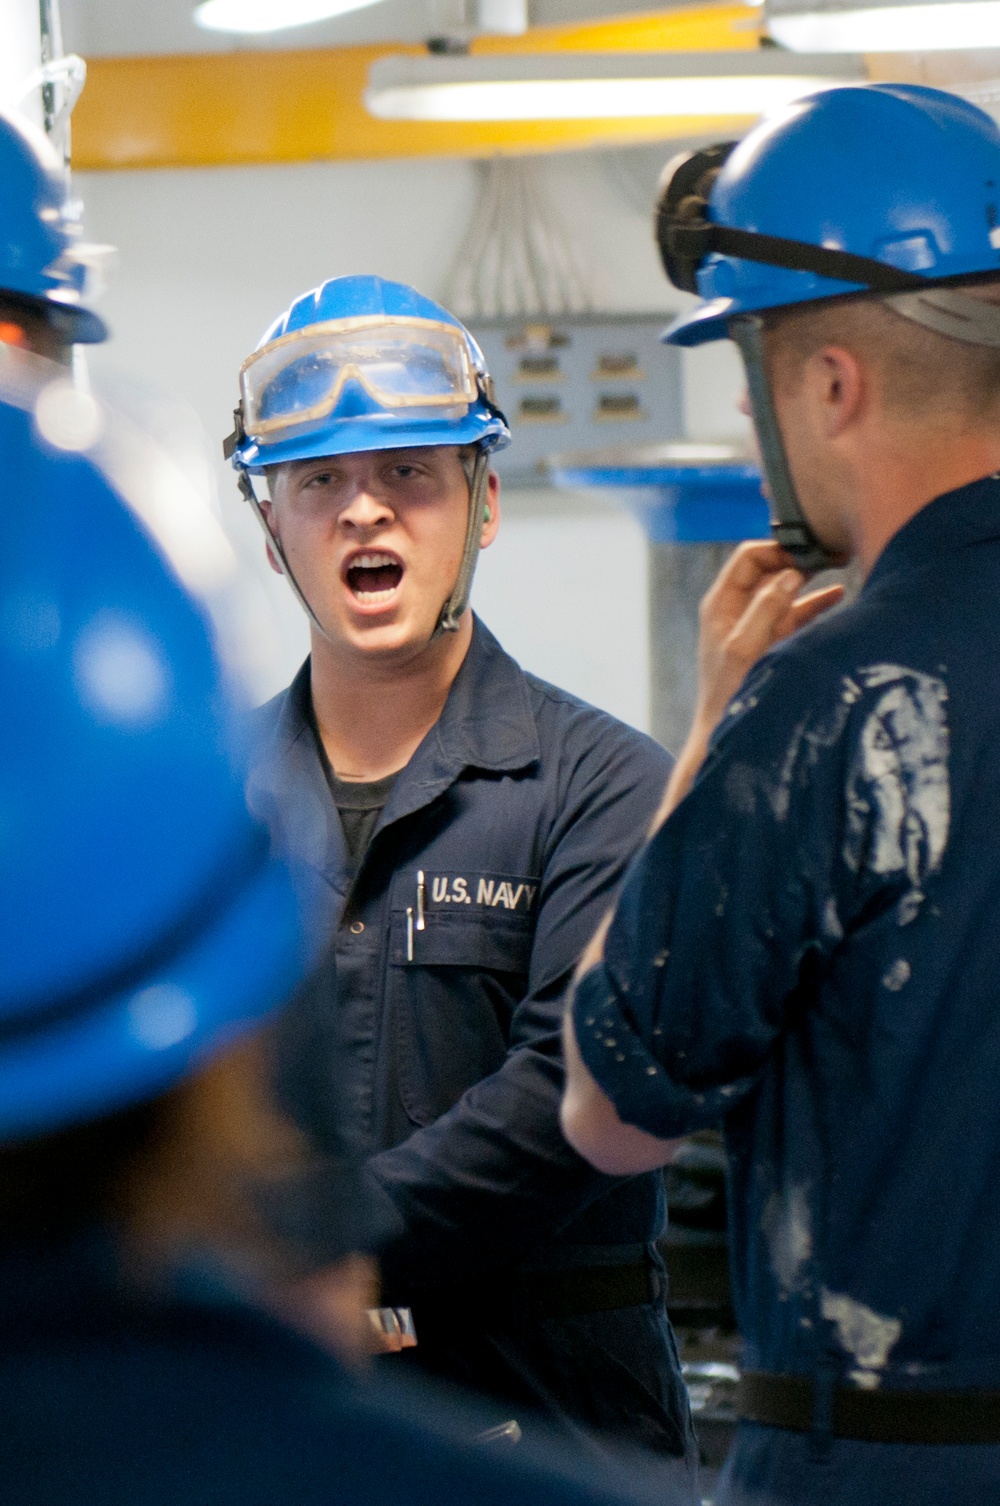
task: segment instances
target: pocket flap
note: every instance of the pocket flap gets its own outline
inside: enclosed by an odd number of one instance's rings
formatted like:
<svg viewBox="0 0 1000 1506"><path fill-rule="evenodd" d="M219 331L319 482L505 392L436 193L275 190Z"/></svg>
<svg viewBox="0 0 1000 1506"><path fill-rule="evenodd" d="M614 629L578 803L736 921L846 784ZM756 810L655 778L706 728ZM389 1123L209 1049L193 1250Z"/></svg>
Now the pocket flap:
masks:
<svg viewBox="0 0 1000 1506"><path fill-rule="evenodd" d="M396 966L449 966L496 971L527 973L534 931L533 921L527 915L425 912L424 930L417 930L415 914L408 917L405 912L393 911L391 923L391 963Z"/></svg>

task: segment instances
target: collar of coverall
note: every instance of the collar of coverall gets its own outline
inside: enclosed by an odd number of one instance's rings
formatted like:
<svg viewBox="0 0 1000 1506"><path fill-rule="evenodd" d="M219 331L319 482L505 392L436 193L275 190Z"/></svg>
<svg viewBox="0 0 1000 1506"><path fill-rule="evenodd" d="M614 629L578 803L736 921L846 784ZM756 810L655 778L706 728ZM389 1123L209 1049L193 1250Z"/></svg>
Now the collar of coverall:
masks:
<svg viewBox="0 0 1000 1506"><path fill-rule="evenodd" d="M917 569L926 570L929 563L943 554L1000 539L1000 473L994 473L938 496L915 513L887 542L862 587L862 594L867 596L891 577Z"/></svg>
<svg viewBox="0 0 1000 1506"><path fill-rule="evenodd" d="M479 618L473 616L473 634L469 649L454 680L434 732L414 757L426 765L421 769L420 806L428 801L424 780L435 786L440 779L449 784L465 768L479 768L492 772L517 772L541 760L541 747L523 673ZM274 734L276 754L281 758L309 727L310 661L306 659L284 697ZM395 793L392 802L395 815Z"/></svg>

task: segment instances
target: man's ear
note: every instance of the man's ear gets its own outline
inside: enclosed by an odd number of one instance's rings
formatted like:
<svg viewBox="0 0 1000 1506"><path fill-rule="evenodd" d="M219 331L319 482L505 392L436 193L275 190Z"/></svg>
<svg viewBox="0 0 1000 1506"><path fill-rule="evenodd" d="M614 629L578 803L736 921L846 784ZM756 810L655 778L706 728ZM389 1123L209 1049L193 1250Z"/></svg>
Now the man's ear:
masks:
<svg viewBox="0 0 1000 1506"><path fill-rule="evenodd" d="M824 435L828 439L838 438L859 416L863 408L867 393L866 377L860 361L854 353L844 347L826 346L812 355L806 363L803 375L817 410Z"/></svg>
<svg viewBox="0 0 1000 1506"><path fill-rule="evenodd" d="M495 472L491 470L488 476L486 506L486 520L483 526L480 542L480 548L487 548L493 541L498 531L500 523L500 481Z"/></svg>
<svg viewBox="0 0 1000 1506"><path fill-rule="evenodd" d="M259 503L261 512L265 519L270 532L276 533L276 524L272 502L268 499L261 497ZM273 571L280 575L284 575L284 569L271 543L265 544L268 561Z"/></svg>

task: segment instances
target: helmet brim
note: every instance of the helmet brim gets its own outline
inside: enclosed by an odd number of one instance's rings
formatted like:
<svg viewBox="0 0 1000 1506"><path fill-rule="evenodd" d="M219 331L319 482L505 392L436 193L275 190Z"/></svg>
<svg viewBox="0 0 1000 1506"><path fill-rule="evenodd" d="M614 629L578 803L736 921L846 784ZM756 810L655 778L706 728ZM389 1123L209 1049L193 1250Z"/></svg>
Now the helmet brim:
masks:
<svg viewBox="0 0 1000 1506"><path fill-rule="evenodd" d="M72 343L87 344L102 343L108 339L110 331L106 323L94 312L87 309L78 308L69 310L72 317L70 327L72 331Z"/></svg>
<svg viewBox="0 0 1000 1506"><path fill-rule="evenodd" d="M109 336L109 329L105 322L89 308L64 301L58 297L38 296L19 289L0 286L0 300L15 307L19 306L47 321L64 337L67 344L94 344L104 342Z"/></svg>
<svg viewBox="0 0 1000 1506"><path fill-rule="evenodd" d="M347 422L343 421L314 433L268 445L248 439L235 450L233 457L234 464L254 474L262 474L267 467L303 460L389 449L411 449L429 447L483 445L492 451L506 447L510 442L509 431L494 419L478 411L457 422L421 423L419 427L412 427L404 420L385 418Z"/></svg>
<svg viewBox="0 0 1000 1506"><path fill-rule="evenodd" d="M311 961L299 904L288 868L268 858L205 932L136 987L45 1027L43 1016L24 1036L8 1038L0 1055L0 1139L21 1139L106 1115L130 1104L152 1098L238 1036L253 1028L288 999Z"/></svg>
<svg viewBox="0 0 1000 1506"><path fill-rule="evenodd" d="M735 300L730 298L717 298L675 318L661 336L662 342L682 347L692 347L713 341L728 338L728 323L737 311Z"/></svg>

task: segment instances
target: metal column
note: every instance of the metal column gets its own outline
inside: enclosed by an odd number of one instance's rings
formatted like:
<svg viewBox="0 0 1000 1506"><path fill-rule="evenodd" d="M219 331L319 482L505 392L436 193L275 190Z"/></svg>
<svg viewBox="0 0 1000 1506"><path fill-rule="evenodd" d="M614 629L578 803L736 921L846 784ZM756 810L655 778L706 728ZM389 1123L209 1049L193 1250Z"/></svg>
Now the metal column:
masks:
<svg viewBox="0 0 1000 1506"><path fill-rule="evenodd" d="M649 545L650 671L651 734L676 753L685 740L695 705L697 682L698 609L700 601L738 540L769 536L769 513L761 492L759 470L733 447L680 441L632 453L560 456L548 466L554 483L565 487L604 487L642 521Z"/></svg>
<svg viewBox="0 0 1000 1506"><path fill-rule="evenodd" d="M697 689L698 610L700 602L734 547L732 543L677 544L650 541L648 558L650 631L650 730L654 738L676 754L684 742L693 715Z"/></svg>

